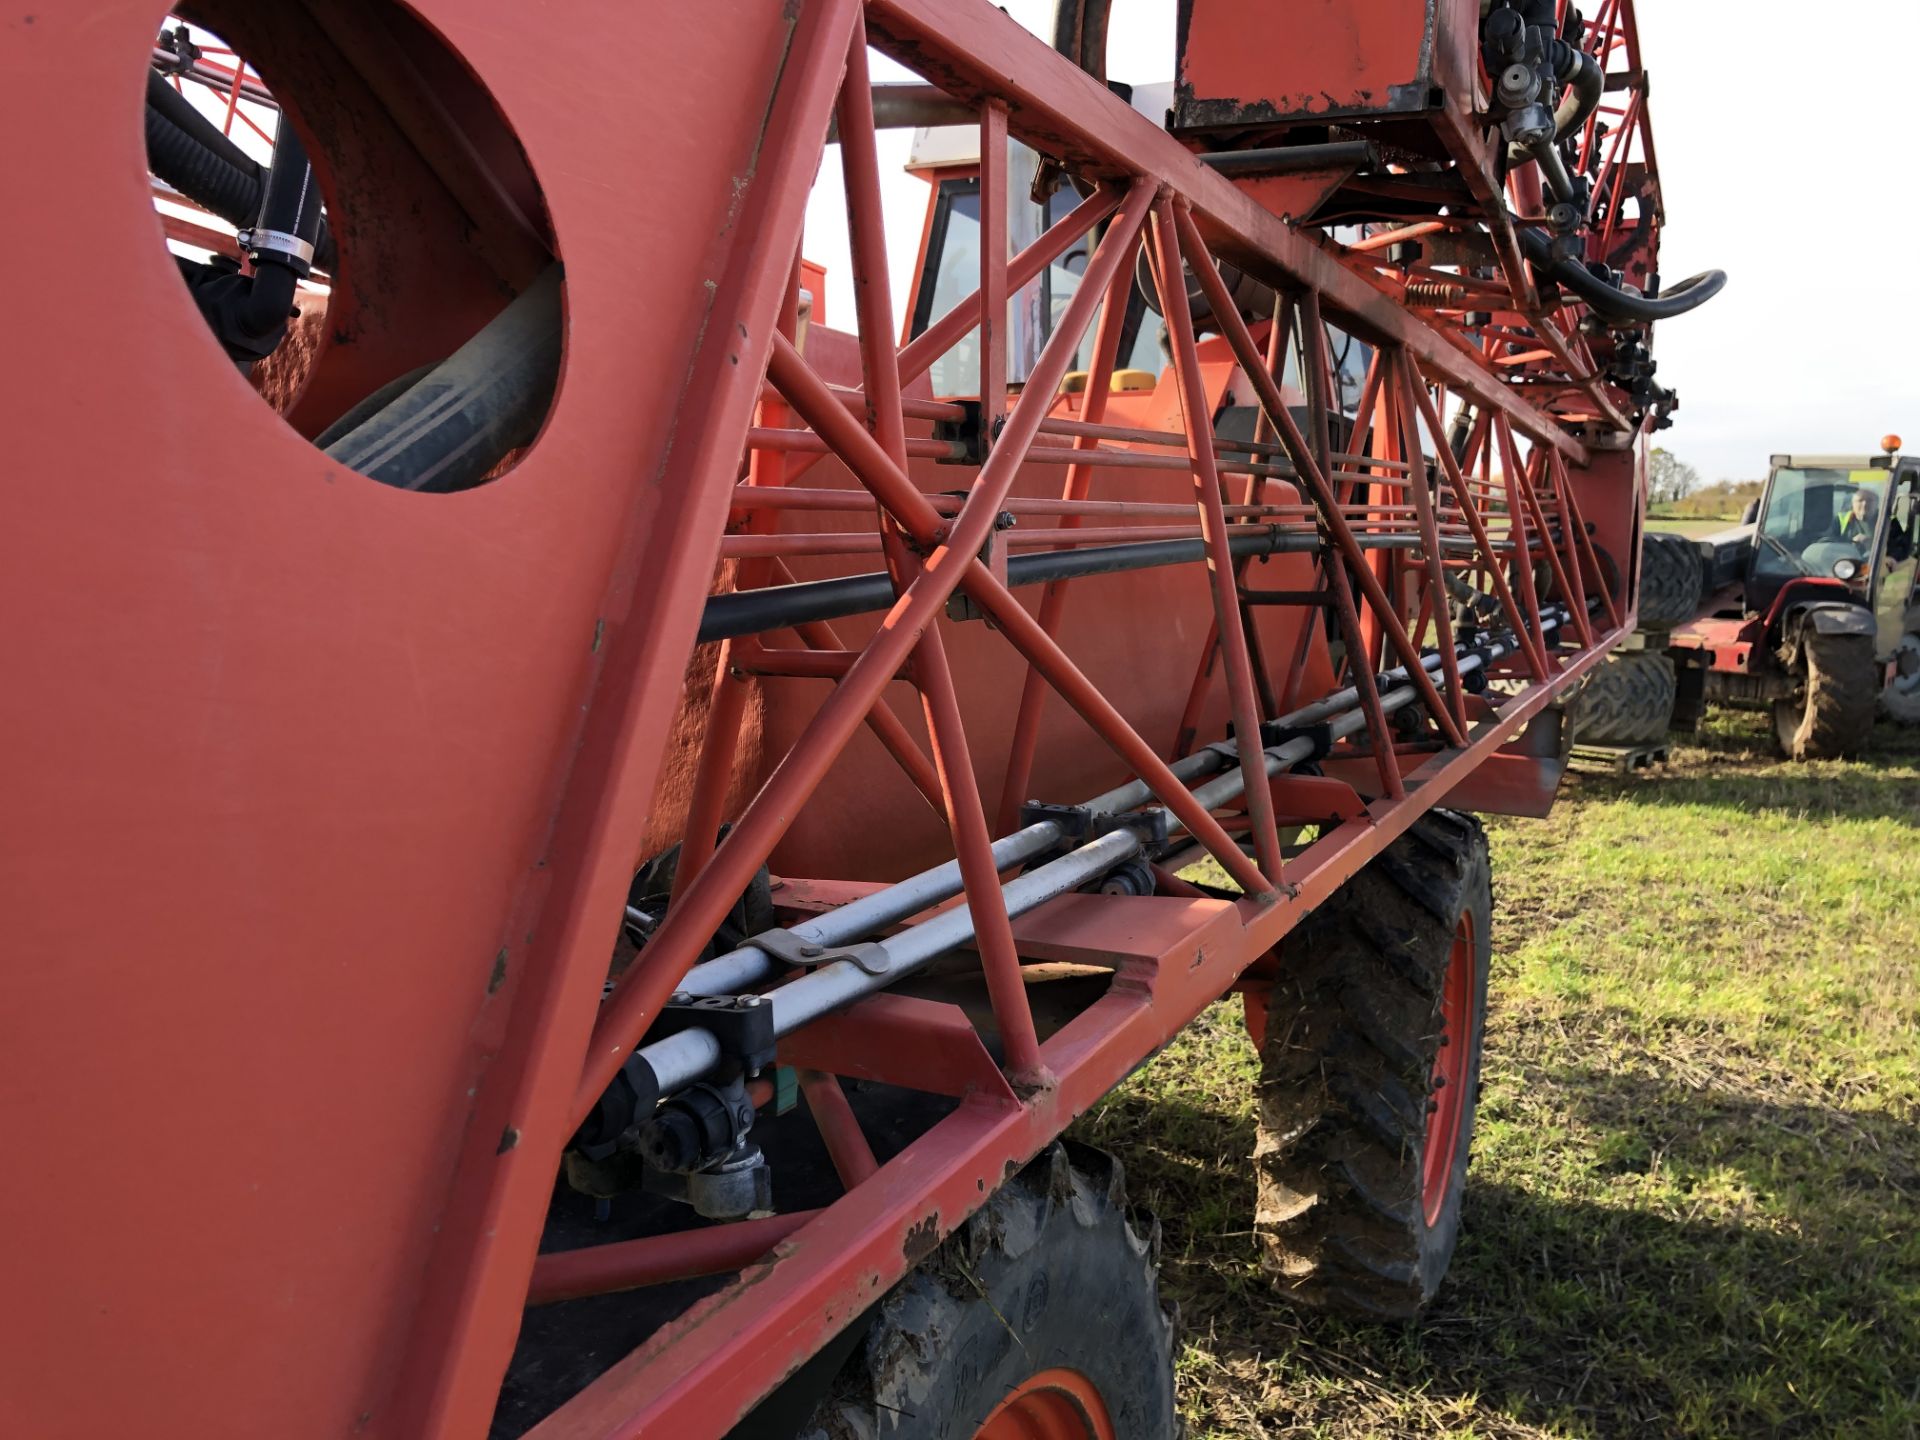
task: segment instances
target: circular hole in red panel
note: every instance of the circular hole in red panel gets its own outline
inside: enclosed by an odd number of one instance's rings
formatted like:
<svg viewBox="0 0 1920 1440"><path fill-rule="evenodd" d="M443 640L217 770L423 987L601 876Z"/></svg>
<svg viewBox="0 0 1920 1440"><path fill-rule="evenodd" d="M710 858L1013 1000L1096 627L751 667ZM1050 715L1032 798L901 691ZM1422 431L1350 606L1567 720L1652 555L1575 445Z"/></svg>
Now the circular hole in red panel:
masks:
<svg viewBox="0 0 1920 1440"><path fill-rule="evenodd" d="M504 475L529 451L552 405L564 348L564 285L544 200L525 154L490 95L443 39L395 0L319 0L309 5L261 5L252 0L210 0L164 20L146 77L145 144L157 211L192 305L180 323L221 348L272 408L337 463L386 485L433 494L469 489Z"/></svg>

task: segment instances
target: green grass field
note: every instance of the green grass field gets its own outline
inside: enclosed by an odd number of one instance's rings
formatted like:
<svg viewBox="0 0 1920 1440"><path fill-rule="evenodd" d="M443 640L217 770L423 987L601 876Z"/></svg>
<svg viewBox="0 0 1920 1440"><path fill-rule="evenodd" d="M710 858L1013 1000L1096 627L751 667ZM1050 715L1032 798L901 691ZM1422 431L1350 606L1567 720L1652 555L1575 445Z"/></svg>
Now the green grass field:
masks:
<svg viewBox="0 0 1920 1440"><path fill-rule="evenodd" d="M1462 1241L1442 1296L1419 1327L1369 1325L1295 1312L1271 1298L1251 1238L1254 1059L1235 1006L1220 1005L1082 1123L1078 1134L1123 1156L1134 1197L1163 1218L1163 1293L1182 1307L1181 1402L1194 1437L1916 1436L1920 1425L1920 735L1879 728L1876 753L1861 762L1789 766L1771 757L1760 716L1725 715L1650 778L1572 777L1552 819L1494 822L1497 948L1483 1090Z"/></svg>

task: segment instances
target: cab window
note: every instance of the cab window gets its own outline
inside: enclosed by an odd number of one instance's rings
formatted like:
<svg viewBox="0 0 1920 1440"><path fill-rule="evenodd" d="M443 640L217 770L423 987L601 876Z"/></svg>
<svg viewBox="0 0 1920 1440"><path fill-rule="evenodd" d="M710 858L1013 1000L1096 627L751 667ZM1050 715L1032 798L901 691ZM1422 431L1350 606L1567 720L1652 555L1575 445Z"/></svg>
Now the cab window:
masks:
<svg viewBox="0 0 1920 1440"><path fill-rule="evenodd" d="M939 181L910 331L915 337L980 286L980 180L972 176ZM1006 374L1009 385L1023 384L1082 281L1095 235L1080 238L1029 285L1009 299ZM1010 144L1009 251L1016 252L1069 214L1082 198L1069 184L1058 185L1042 207L1031 199L1031 178L1038 156L1016 142ZM1149 309L1135 284L1130 291L1115 367L1159 375L1169 363L1163 342L1164 326L1160 316ZM935 395L970 397L979 394L979 332L976 327L931 365L928 376ZM1327 345L1339 380L1336 404L1349 415L1359 402L1373 347L1330 325ZM1301 337L1294 335L1286 361L1282 385L1299 389ZM1088 328L1068 369L1089 370L1096 327Z"/></svg>

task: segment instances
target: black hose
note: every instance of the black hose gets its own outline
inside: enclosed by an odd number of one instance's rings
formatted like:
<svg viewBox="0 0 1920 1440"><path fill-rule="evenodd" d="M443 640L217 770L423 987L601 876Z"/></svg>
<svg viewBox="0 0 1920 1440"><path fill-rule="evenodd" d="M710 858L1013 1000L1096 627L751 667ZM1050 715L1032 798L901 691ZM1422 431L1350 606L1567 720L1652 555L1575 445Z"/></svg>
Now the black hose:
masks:
<svg viewBox="0 0 1920 1440"><path fill-rule="evenodd" d="M1566 91L1555 111L1555 140L1564 141L1583 125L1600 103L1604 93L1604 76L1597 60L1591 54L1560 42L1575 60L1571 75L1565 73L1564 63L1560 77L1566 85Z"/></svg>
<svg viewBox="0 0 1920 1440"><path fill-rule="evenodd" d="M1521 153L1531 155L1539 164L1545 185L1557 201L1577 205L1580 200L1558 144L1552 137L1544 136L1519 146Z"/></svg>
<svg viewBox="0 0 1920 1440"><path fill-rule="evenodd" d="M252 225L259 214L267 172L156 72L150 69L145 121L148 164L150 172L197 204L240 229ZM332 273L337 259L334 240L323 218L314 242L314 267Z"/></svg>
<svg viewBox="0 0 1920 1440"><path fill-rule="evenodd" d="M179 193L238 227L251 224L258 210L262 181L261 168L242 154L231 158L224 151L236 148L216 128L206 127L223 142L224 149L210 144L197 132L183 127L169 111L149 101L144 115L149 170ZM179 97L162 80L157 88L177 101Z"/></svg>
<svg viewBox="0 0 1920 1440"><path fill-rule="evenodd" d="M1111 0L1055 0L1053 48L1073 61L1092 77L1104 84L1107 80L1106 67L1108 25Z"/></svg>
<svg viewBox="0 0 1920 1440"><path fill-rule="evenodd" d="M289 125L281 134L262 186L259 213L252 219L253 241L248 248L254 267L245 293L228 308L227 320L238 333L228 337L240 343L259 342L277 348L292 315L298 283L310 273L310 249L318 231L320 203L312 171L298 136Z"/></svg>
<svg viewBox="0 0 1920 1440"><path fill-rule="evenodd" d="M814 621L884 612L898 600L892 579L883 571L730 592L708 598L697 635L697 643L755 634ZM1127 543L1010 555L1007 561L1007 585L1011 588L1201 562L1208 556L1206 541L1196 538ZM1323 543L1319 535L1264 527L1255 532L1230 535L1227 548L1234 557L1317 553ZM1413 550L1420 544L1417 534L1363 535L1357 540L1362 550Z"/></svg>
<svg viewBox="0 0 1920 1440"><path fill-rule="evenodd" d="M1635 296L1613 285L1571 258L1555 259L1550 239L1536 229L1520 227L1516 232L1528 260L1540 273L1566 287L1606 319L1625 322L1645 322L1671 318L1694 310L1724 289L1727 277L1723 270L1709 270L1677 284L1658 297Z"/></svg>
<svg viewBox="0 0 1920 1440"><path fill-rule="evenodd" d="M700 643L754 634L817 620L829 620L885 611L897 598L891 578L883 571L730 592L708 598L696 642ZM1011 589L1054 581L1200 562L1207 557L1206 541L1195 539L1127 543L1013 555L1007 559L1007 583ZM1229 552L1238 557L1317 551L1320 537L1265 528L1255 533L1229 536ZM1367 537L1371 541L1404 537Z"/></svg>
<svg viewBox="0 0 1920 1440"><path fill-rule="evenodd" d="M235 142L171 85L159 71L149 70L147 104L198 144L248 177L257 185L264 176L264 169L241 149Z"/></svg>
<svg viewBox="0 0 1920 1440"><path fill-rule="evenodd" d="M398 488L439 493L472 488L508 451L532 441L549 407L557 383L563 331L561 267L555 263L467 343L371 416L323 447L326 454L367 477Z"/></svg>

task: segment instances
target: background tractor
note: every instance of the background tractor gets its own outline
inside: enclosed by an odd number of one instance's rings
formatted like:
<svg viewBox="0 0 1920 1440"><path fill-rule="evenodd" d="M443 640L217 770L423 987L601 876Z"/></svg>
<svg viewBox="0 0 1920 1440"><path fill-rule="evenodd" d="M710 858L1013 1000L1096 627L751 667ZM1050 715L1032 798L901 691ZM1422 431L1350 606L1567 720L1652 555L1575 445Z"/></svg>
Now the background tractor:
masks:
<svg viewBox="0 0 1920 1440"><path fill-rule="evenodd" d="M1920 460L1899 456L1900 437L1887 436L1880 456L1773 456L1766 489L1737 526L1700 538L1649 531L1642 543L1639 629L1595 674L1575 702L1576 735L1587 744L1626 747L1658 744L1670 729L1693 730L1709 703L1771 710L1780 753L1797 761L1855 754L1866 743L1877 711L1902 724L1920 723L1920 594L1916 593L1916 550L1920 550Z"/></svg>
<svg viewBox="0 0 1920 1440"><path fill-rule="evenodd" d="M1852 754L1864 746L1878 709L1904 724L1920 722L1920 605L1916 605L1915 544L1920 538L1920 460L1898 456L1899 436L1888 436L1880 457L1774 455L1766 490L1742 525L1697 541L1704 580L1700 614L1672 631L1669 648L1679 675L1678 719L1696 716L1702 702L1771 708L1777 745L1791 759L1817 759Z"/></svg>

